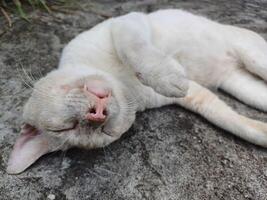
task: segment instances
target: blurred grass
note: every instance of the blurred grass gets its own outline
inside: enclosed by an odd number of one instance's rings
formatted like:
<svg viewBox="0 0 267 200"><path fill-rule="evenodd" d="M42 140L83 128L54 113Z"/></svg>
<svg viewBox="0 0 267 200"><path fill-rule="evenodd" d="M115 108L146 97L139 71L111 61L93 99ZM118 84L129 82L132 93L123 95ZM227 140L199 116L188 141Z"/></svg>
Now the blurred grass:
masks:
<svg viewBox="0 0 267 200"><path fill-rule="evenodd" d="M28 13L34 10L44 10L49 13L52 13L51 9L52 7L56 9L58 6L62 6L68 2L68 0L0 0L0 14L5 18L10 28L12 25L12 21L10 15L15 15L29 22L30 22L30 17L29 19Z"/></svg>

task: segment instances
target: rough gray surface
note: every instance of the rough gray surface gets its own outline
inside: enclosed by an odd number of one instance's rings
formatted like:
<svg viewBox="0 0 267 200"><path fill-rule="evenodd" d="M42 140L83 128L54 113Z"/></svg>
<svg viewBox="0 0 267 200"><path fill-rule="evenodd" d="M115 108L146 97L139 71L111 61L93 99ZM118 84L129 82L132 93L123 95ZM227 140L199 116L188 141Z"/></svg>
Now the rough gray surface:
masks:
<svg viewBox="0 0 267 200"><path fill-rule="evenodd" d="M0 138L0 199L45 199L50 198L76 200L91 199L95 200L132 199L180 200L203 199L267 199L267 151L241 140L215 127L200 117L177 106L171 106L139 113L136 122L130 130L123 138L104 149L89 151L74 149L64 153L59 152L45 156L24 173L17 176L10 176L5 173L6 163L20 125L22 108L30 93L21 80L21 65L36 77L49 71L56 67L62 47L72 38L80 32L91 27L104 19L96 11L114 16L136 10L148 12L160 8L183 8L204 15L221 22L249 28L261 34L267 39L267 0L248 1L234 0L187 0L173 1L169 0L161 1L130 1L116 0L86 1L77 1L82 6L72 9L72 13L57 13L53 16L40 12L33 13L33 24L18 19L10 30L1 34L0 39ZM219 95L237 110L246 115L260 120L267 121L266 114L249 108L225 95ZM0 27L4 27L4 20L0 17Z"/></svg>

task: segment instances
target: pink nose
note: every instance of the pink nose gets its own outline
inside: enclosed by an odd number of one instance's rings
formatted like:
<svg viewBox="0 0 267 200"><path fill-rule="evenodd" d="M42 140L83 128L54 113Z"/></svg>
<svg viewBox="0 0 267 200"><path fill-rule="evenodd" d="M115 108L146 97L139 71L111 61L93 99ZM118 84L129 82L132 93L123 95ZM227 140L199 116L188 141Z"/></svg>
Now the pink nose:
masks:
<svg viewBox="0 0 267 200"><path fill-rule="evenodd" d="M110 95L110 91L109 91L93 85L89 86L87 84L84 88L85 92L92 98L93 98L95 102L95 106L89 110L85 117L87 119L90 121L97 122L104 122L107 116L106 106L108 99Z"/></svg>
<svg viewBox="0 0 267 200"><path fill-rule="evenodd" d="M97 97L95 98L96 104L95 102L95 107L91 108L88 113L87 113L85 117L90 121L98 122L102 122L106 119L107 115L106 106L108 98L109 97L101 98Z"/></svg>
<svg viewBox="0 0 267 200"><path fill-rule="evenodd" d="M102 108L98 107L90 109L88 113L87 113L85 117L90 121L97 122L104 122L107 116L106 110Z"/></svg>

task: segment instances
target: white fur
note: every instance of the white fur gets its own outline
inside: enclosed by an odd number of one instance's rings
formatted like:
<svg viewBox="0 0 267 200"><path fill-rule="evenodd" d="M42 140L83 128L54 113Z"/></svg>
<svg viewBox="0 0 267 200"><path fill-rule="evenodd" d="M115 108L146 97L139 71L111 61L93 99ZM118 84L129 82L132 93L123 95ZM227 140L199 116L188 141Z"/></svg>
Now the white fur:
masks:
<svg viewBox="0 0 267 200"><path fill-rule="evenodd" d="M161 10L150 14L132 13L119 17L110 19L79 35L66 46L62 54L58 69L49 74L35 85L35 90L25 107L24 114L25 121L47 133L48 137L61 141L61 146L54 147L49 151L77 146L88 148L102 147L114 141L127 131L134 121L136 112L155 107L176 103L201 115L216 125L242 138L255 144L267 147L267 124L244 117L235 112L207 88L221 88L242 101L257 108L267 111L267 86L263 80L267 81L267 45L263 38L251 31L227 25L223 25L200 16L179 10ZM110 115L102 129L93 130L84 125L77 130L56 135L48 131L48 126L60 126L67 125L66 121L72 114L82 121L84 113L92 103L90 99L86 99L78 88L83 81L96 78L109 84L113 91L109 106ZM66 95L60 87L67 84L74 89ZM262 77L262 80L252 74Z"/></svg>
<svg viewBox="0 0 267 200"><path fill-rule="evenodd" d="M150 14L134 13L108 20L81 34L72 41L65 49L61 58L60 67L78 67L80 63L110 72L133 79L133 84L139 85L133 75L137 72L141 74L140 81L144 84L150 86L156 91L167 96L176 96L172 94L177 91L176 98L185 93L172 89L173 74L175 75L177 84L181 86L179 78L185 76L196 83L191 82L189 86L194 87L198 82L199 95L207 92L202 86L210 88L221 88L248 104L266 111L267 107L267 85L249 73L251 72L267 80L267 44L260 36L251 31L227 25L223 25L203 17L180 10L161 10ZM201 114L212 122L225 129L256 144L267 146L267 125L263 124L264 130L257 130L261 136L253 135L249 131L256 131L254 127L237 117L235 123L229 115L224 115L224 111L234 113L229 107L218 99L218 106L213 105L207 95L203 100L206 107L193 101L184 103L188 97L178 100L179 104ZM165 98L150 91L146 97L151 101L146 101L146 105L138 107L143 108L157 107L166 104L173 103L173 99ZM145 87L140 87L138 94L147 94L141 90L149 90ZM215 96L209 92L209 96ZM250 129L244 128L250 125ZM261 98L256 98L259 94Z"/></svg>

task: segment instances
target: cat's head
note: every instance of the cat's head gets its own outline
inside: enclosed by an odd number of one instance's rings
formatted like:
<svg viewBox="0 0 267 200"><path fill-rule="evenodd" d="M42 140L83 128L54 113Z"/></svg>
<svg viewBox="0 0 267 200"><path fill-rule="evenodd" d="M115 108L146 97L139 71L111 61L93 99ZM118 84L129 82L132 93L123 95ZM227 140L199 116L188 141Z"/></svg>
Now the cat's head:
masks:
<svg viewBox="0 0 267 200"><path fill-rule="evenodd" d="M135 117L135 109L132 103L129 106L129 93L122 83L113 77L100 71L86 69L82 70L60 69L50 73L45 77L41 79L34 85L34 89L31 96L25 106L23 113L23 124L21 128L21 132L15 144L8 163L7 172L13 174L22 172L41 156L47 153L58 150L65 150L72 147L96 148L105 146L119 138L123 132L127 131L133 122Z"/></svg>

